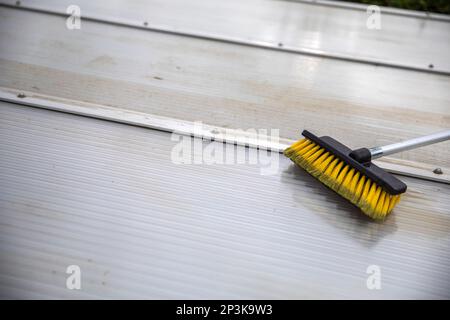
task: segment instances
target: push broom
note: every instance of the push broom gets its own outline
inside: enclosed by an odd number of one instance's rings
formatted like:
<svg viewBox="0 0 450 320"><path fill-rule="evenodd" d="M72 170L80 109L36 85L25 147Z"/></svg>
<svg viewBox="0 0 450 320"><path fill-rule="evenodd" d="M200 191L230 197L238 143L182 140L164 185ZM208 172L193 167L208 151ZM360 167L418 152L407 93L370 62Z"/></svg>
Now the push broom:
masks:
<svg viewBox="0 0 450 320"><path fill-rule="evenodd" d="M450 130L380 147L363 148L352 150L329 136L318 137L305 129L302 134L305 138L296 142L284 150L284 155L327 186L360 208L362 212L374 219L382 220L391 212L400 199L401 194L405 192L408 186L391 174L372 163L371 160L396 153L432 144L450 139Z"/></svg>

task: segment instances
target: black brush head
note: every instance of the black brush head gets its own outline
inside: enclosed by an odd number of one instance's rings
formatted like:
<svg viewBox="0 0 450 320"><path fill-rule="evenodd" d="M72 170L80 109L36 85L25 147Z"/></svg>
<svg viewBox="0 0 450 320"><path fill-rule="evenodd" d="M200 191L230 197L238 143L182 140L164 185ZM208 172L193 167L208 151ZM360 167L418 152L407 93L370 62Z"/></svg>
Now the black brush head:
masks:
<svg viewBox="0 0 450 320"><path fill-rule="evenodd" d="M359 172L364 175L383 188L387 192L392 195L397 195L405 192L407 188L406 184L405 184L394 176L369 161L362 163L357 161L351 156L352 150L329 136L318 137L306 130L302 131L303 136L324 148L331 153ZM361 155L363 156L367 159L366 155Z"/></svg>

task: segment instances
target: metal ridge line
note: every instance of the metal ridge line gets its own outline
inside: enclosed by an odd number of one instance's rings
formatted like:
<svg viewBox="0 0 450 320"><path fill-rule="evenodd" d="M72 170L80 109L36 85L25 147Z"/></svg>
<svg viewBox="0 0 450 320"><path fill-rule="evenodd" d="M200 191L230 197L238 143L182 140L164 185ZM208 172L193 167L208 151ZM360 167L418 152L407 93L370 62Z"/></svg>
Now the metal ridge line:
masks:
<svg viewBox="0 0 450 320"><path fill-rule="evenodd" d="M296 54L350 62L412 71L429 73L441 75L450 75L450 71L433 68L432 69L428 66L416 66L397 63L384 60L380 60L367 58L360 58L348 55L331 53L320 50L305 48L297 48L284 45L280 45L280 43L273 43L255 40L250 41L237 38L223 36L221 35L178 30L169 26L161 25L154 25L150 24L146 21L134 21L125 19L97 16L82 15L82 19L87 21L137 29L174 35L238 45ZM68 17L67 13L56 10L46 9L37 7L21 5L19 6L0 2L0 6L15 9L64 17Z"/></svg>
<svg viewBox="0 0 450 320"><path fill-rule="evenodd" d="M8 88L0 87L0 101L26 106L67 113L151 129L155 130L200 138L226 143L281 153L295 141L290 139L280 138L276 141L272 141L270 136L255 135L238 129L232 129L201 123L201 127L195 122L123 109L112 107L49 96ZM418 168L411 162L388 158L377 160L376 164L385 170L392 173L441 183L450 184L450 169L445 169L446 173L439 175L433 174L431 168Z"/></svg>

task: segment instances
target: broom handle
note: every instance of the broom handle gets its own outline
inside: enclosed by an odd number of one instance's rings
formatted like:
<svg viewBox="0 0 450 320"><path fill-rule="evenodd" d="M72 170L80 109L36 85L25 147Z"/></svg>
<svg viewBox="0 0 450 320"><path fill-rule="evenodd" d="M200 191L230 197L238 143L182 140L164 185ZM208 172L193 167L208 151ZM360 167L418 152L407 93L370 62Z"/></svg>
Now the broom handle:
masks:
<svg viewBox="0 0 450 320"><path fill-rule="evenodd" d="M369 148L371 154L373 160L384 156L412 149L436 143L448 140L450 140L450 130L445 131L425 136L412 139L397 143L391 144L384 146Z"/></svg>

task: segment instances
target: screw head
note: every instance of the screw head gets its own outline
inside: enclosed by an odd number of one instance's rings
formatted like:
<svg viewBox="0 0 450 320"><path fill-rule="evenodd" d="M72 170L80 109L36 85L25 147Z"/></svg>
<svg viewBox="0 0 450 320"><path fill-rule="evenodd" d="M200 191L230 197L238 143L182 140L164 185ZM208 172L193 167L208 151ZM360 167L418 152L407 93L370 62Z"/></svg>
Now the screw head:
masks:
<svg viewBox="0 0 450 320"><path fill-rule="evenodd" d="M443 172L441 168L437 168L433 170L433 173L438 174L443 174Z"/></svg>

